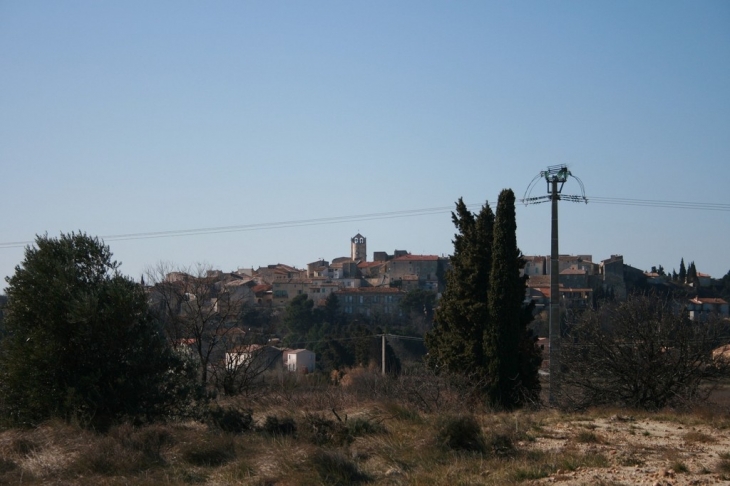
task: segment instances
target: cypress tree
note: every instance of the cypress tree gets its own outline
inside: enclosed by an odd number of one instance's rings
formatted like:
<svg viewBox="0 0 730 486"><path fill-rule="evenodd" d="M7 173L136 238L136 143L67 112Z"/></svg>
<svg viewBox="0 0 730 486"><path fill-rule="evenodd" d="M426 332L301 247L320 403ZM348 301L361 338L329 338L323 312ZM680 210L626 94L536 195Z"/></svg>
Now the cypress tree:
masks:
<svg viewBox="0 0 730 486"><path fill-rule="evenodd" d="M690 264L687 271L687 283L690 283L694 284L698 280L696 267L694 261L690 263Z"/></svg>
<svg viewBox="0 0 730 486"><path fill-rule="evenodd" d="M686 282L686 278L687 274L685 264L683 258L682 258L680 263L679 272L679 277L680 283L684 284Z"/></svg>
<svg viewBox="0 0 730 486"><path fill-rule="evenodd" d="M526 400L536 400L539 393L539 383L537 371L541 361L535 345L535 340L527 330L527 325L532 318L531 309L524 306L526 277L520 275L520 271L524 264L516 239L515 195L511 189L505 189L499 195L493 233L492 261L488 299L489 326L485 330L484 342L490 380L488 391L488 398L491 404L499 408L511 409L523 405Z"/></svg>
<svg viewBox="0 0 730 486"><path fill-rule="evenodd" d="M486 202L477 215L471 213L460 197L456 204L456 210L452 214L452 219L457 231L453 241L454 251L450 258L450 268L446 273L446 288L434 318L434 327L426 336L426 345L429 351L428 363L433 369L469 375L476 381L483 381L487 370L484 342L484 330L488 322L487 299L492 261L492 249L494 214Z"/></svg>

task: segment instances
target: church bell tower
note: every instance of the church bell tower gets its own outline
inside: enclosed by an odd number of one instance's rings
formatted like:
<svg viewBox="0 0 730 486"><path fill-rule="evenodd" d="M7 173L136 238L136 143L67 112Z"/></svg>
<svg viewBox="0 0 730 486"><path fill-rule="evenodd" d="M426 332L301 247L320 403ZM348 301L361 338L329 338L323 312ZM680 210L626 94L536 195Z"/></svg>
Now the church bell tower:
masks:
<svg viewBox="0 0 730 486"><path fill-rule="evenodd" d="M351 259L355 261L367 261L366 240L360 233L351 238Z"/></svg>

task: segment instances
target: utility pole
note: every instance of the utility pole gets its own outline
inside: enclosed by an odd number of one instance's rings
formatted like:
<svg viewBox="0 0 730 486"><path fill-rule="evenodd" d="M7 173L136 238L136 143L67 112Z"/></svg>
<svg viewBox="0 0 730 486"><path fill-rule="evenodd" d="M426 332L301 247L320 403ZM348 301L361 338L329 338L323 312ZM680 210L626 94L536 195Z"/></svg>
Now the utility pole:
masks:
<svg viewBox="0 0 730 486"><path fill-rule="evenodd" d="M551 231L550 284L549 331L549 403L555 406L560 395L560 386L561 362L560 358L561 336L559 281L559 272L558 201L562 199L574 202L588 202L582 182L569 171L565 165L549 166L547 171L541 171L531 183L522 202L526 204L535 204L550 200L552 208ZM567 196L561 194L564 184L571 175L581 184L582 196ZM543 196L531 198L527 197L538 178L545 178L547 185L548 196Z"/></svg>

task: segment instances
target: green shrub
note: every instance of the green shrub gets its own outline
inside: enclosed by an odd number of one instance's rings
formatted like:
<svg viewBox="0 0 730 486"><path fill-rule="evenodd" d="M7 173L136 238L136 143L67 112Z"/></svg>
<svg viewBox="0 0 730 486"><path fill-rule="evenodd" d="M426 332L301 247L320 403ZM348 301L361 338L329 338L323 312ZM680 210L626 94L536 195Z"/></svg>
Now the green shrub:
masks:
<svg viewBox="0 0 730 486"><path fill-rule="evenodd" d="M142 286L119 272L119 264L112 260L112 251L100 240L78 232L55 237L37 236L34 244L25 248L25 257L8 281L8 297L3 324L6 334L0 342L0 411L1 421L23 426L34 426L50 418L60 418L102 430L126 420L145 422L167 416L194 398L194 371L172 350L149 311L148 296Z"/></svg>

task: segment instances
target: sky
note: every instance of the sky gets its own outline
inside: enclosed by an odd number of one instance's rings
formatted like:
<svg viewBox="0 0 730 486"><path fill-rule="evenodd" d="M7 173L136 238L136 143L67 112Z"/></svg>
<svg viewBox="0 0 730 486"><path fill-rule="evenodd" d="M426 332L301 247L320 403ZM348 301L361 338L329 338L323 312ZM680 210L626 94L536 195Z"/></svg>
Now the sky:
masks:
<svg viewBox="0 0 730 486"><path fill-rule="evenodd" d="M350 255L350 238L359 232L367 238L368 251L449 255L455 230L449 212L460 197L476 211L487 201L494 210L500 190L511 187L519 200L540 171L564 163L583 184L589 203L560 202L560 254L591 254L595 262L620 253L626 263L645 270L658 265L678 270L681 259L695 262L698 271L718 278L730 271L730 3L726 1L396 1L134 1L0 1L0 277L12 275L34 237L78 231L105 238L125 274L136 278L162 261L183 268L200 262L225 271L283 263L302 268L312 261ZM550 253L550 204L517 205L518 245L527 256ZM568 179L563 194L582 195L578 179ZM537 180L531 196L546 195L546 183Z"/></svg>

